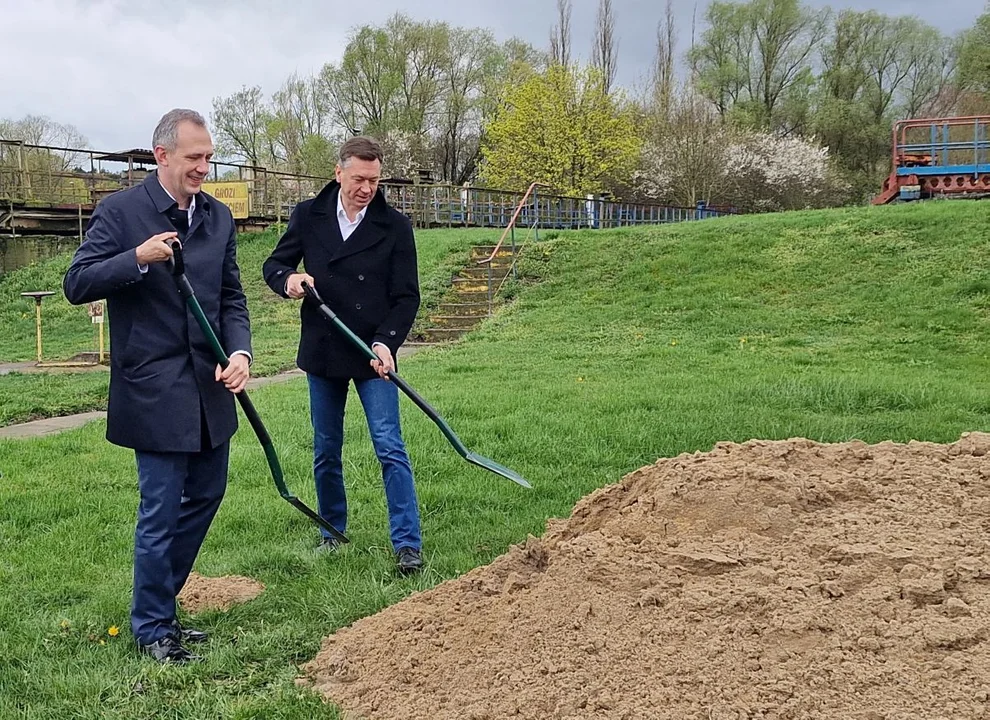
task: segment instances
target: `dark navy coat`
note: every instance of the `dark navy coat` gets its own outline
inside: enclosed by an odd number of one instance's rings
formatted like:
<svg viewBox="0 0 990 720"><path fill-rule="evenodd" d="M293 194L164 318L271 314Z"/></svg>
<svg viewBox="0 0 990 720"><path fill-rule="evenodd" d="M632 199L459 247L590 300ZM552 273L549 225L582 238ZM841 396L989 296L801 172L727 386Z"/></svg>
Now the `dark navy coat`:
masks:
<svg viewBox="0 0 990 720"><path fill-rule="evenodd" d="M202 449L202 439L207 433L212 448L231 438L238 426L234 395L215 379L216 359L192 313L186 307L165 264L151 264L143 275L136 260L136 247L154 235L174 230L166 212L175 205L154 172L139 186L114 193L98 204L62 284L68 301L76 305L106 298L110 333L111 363L107 439L114 444L149 452L196 452ZM204 193L198 193L192 222L183 240L185 271L205 314L228 355L239 349L251 353L249 315L236 261L236 228L229 208Z"/></svg>
<svg viewBox="0 0 990 720"><path fill-rule="evenodd" d="M324 301L350 329L368 345L379 342L388 347L394 358L409 332L418 311L420 300L416 251L412 227L408 218L388 205L381 191L375 194L362 221L345 242L342 238L337 217L337 202L340 185L335 181L330 183L314 198L298 204L291 215L286 231L263 266L264 279L273 291L285 297L285 280L303 264ZM317 310L312 301L303 300L301 310L301 334L296 363L302 370L320 377L365 379L377 377L367 358Z"/></svg>

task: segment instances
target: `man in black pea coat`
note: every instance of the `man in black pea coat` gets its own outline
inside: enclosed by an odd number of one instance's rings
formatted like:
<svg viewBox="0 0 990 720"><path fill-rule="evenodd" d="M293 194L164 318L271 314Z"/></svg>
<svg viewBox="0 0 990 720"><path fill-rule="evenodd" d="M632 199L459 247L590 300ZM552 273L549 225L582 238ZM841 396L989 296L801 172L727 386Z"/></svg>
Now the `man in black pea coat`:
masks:
<svg viewBox="0 0 990 720"><path fill-rule="evenodd" d="M153 145L158 168L141 185L107 196L96 208L63 282L64 294L73 305L106 298L111 334L111 367L106 438L112 443L135 450L140 496L135 541L131 627L140 649L161 662L184 662L195 658L182 643L205 641L205 634L178 624L175 598L183 586L224 494L227 482L229 442L238 425L233 393L241 392L250 376L251 340L248 310L237 267L235 225L229 208L199 190L209 171L213 148L204 118L193 110L175 109L165 115L154 132ZM206 314L231 360L227 369L220 368L200 327L182 299L164 263L172 256L171 241L181 240L187 275Z"/></svg>
<svg viewBox="0 0 990 720"><path fill-rule="evenodd" d="M364 409L375 451L381 464L390 521L390 537L401 573L415 572L422 567L420 520L411 464L401 435L397 387L387 379L387 372L396 368L395 358L414 321L420 300L414 238L410 220L388 205L378 189L383 156L380 144L369 137L354 137L340 147L336 176L315 198L300 203L292 213L286 231L263 267L264 279L276 294L293 299L304 298L302 282L310 283L345 324L374 350L379 360L369 361L308 302L303 302L297 365L307 373L314 438L314 473L320 515L338 530L346 531L347 509L342 465L343 421L349 382L354 383ZM325 532L320 547L333 551L337 542ZM306 272L297 271L301 261Z"/></svg>

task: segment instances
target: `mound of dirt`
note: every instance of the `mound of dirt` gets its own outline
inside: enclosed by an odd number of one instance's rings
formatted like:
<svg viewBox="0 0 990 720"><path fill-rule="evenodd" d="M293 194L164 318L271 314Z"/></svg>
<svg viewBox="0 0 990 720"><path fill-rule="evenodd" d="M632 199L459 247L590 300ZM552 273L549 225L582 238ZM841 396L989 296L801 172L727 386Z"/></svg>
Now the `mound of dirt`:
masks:
<svg viewBox="0 0 990 720"><path fill-rule="evenodd" d="M184 610L193 614L210 609L227 610L234 605L252 600L264 590L264 585L254 579L242 576L224 576L212 578L192 572L178 597L179 602Z"/></svg>
<svg viewBox="0 0 990 720"><path fill-rule="evenodd" d="M952 444L820 444L803 439L719 444L712 451L663 459L582 500L567 521L551 521L543 539L530 538L492 563L357 622L326 639L317 657L302 668L309 683L355 718L692 718L711 720L754 718L973 718L990 716L990 547L990 435L973 433Z"/></svg>

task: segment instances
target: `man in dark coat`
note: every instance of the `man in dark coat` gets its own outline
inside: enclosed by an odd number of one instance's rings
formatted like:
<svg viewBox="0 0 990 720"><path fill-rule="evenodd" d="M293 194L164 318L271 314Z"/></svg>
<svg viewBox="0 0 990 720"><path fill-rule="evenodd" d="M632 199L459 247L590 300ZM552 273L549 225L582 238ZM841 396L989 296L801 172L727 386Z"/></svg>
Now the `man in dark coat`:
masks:
<svg viewBox="0 0 990 720"><path fill-rule="evenodd" d="M62 284L66 297L75 305L106 298L111 334L111 362L107 438L111 443L135 450L140 496L135 539L131 627L140 649L161 662L184 662L195 658L182 643L205 641L206 634L181 625L176 616L176 597L186 580L226 489L230 439L238 425L233 393L241 392L248 380L251 349L249 318L236 260L236 230L230 209L199 190L209 171L213 148L204 118L194 111L178 109L165 114L154 132L153 145L158 168L141 185L108 196L97 206ZM180 240L188 276L206 315L231 359L227 369L220 368L198 323L186 307L165 264L173 254L169 243Z"/></svg>
<svg viewBox="0 0 990 720"><path fill-rule="evenodd" d="M396 369L395 358L412 325L420 300L414 238L410 220L388 205L378 189L383 156L380 144L369 137L354 137L340 147L336 176L315 198L300 203L292 213L286 231L263 267L264 278L275 293L295 300L304 297L302 282L310 283L347 326L373 349L379 360L369 361L308 302L303 302L297 365L307 373L314 435L314 470L319 512L335 529L345 532L347 513L342 460L344 412L349 383L353 381L365 412L375 452L381 464L390 521L390 536L401 573L415 572L422 567L419 513L411 464L401 435L397 387L387 379L387 371ZM320 547L335 550L336 540L324 532ZM297 271L302 261L306 272Z"/></svg>

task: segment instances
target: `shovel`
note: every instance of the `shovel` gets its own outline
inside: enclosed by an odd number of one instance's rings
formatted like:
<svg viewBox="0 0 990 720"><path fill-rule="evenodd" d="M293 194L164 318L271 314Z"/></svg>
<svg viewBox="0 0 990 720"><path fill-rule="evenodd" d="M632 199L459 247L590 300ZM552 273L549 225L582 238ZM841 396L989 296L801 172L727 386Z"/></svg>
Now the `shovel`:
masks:
<svg viewBox="0 0 990 720"><path fill-rule="evenodd" d="M326 531L340 543L349 543L348 538L291 493L284 482L282 470L272 441L268 433L246 391L242 391L236 395L244 413L261 444L273 479L280 496ZM167 263L180 293L195 317L202 331L210 344L218 363L223 369L228 366L229 360L199 303L192 287L185 275L181 247L178 242L171 243L173 258Z"/></svg>
<svg viewBox="0 0 990 720"><path fill-rule="evenodd" d="M518 473L490 459L472 452L465 446L438 412L432 407L404 380L393 371L388 371L388 378L398 386L440 429L443 434L459 454L469 462L510 480L526 488L531 488L530 484ZM370 360L380 360L374 351L346 326L323 301L315 289L304 281L302 287L308 298L317 304L322 315L335 325L337 329L345 335L350 342Z"/></svg>

